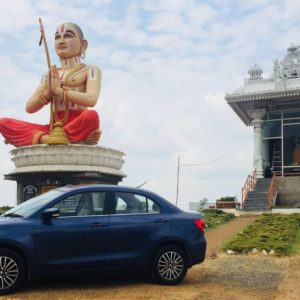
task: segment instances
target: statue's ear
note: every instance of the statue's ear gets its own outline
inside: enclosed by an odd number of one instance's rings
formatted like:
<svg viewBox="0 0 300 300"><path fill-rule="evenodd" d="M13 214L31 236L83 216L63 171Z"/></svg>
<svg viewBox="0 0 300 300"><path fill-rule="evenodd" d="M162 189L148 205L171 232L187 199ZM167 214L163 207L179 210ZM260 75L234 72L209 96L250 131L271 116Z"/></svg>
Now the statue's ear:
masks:
<svg viewBox="0 0 300 300"><path fill-rule="evenodd" d="M81 43L82 49L86 50L88 46L88 44L87 40L83 39L82 41L81 39Z"/></svg>

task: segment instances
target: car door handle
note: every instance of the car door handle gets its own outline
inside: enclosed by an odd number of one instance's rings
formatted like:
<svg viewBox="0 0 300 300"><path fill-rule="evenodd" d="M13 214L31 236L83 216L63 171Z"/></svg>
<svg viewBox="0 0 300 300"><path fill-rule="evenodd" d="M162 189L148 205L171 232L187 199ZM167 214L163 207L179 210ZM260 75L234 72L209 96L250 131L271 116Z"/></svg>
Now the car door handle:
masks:
<svg viewBox="0 0 300 300"><path fill-rule="evenodd" d="M158 219L153 222L160 224L162 223L166 223L170 221L163 219Z"/></svg>
<svg viewBox="0 0 300 300"><path fill-rule="evenodd" d="M96 222L94 223L89 227L97 229L103 228L109 226L106 224Z"/></svg>

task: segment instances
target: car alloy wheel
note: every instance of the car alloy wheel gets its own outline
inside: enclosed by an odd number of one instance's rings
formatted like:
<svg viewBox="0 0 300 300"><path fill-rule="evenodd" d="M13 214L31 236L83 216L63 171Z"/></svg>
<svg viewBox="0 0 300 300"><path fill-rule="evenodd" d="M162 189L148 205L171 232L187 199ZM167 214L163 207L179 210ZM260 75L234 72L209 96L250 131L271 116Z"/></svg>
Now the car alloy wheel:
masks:
<svg viewBox="0 0 300 300"><path fill-rule="evenodd" d="M170 281L175 280L179 277L183 270L184 266L183 260L181 256L178 252L170 251L165 253L159 258L158 265L158 271L161 277L165 279Z"/></svg>
<svg viewBox="0 0 300 300"><path fill-rule="evenodd" d="M15 252L9 249L0 248L0 295L6 294L11 292L17 288L25 279L26 275L26 268L23 259Z"/></svg>
<svg viewBox="0 0 300 300"><path fill-rule="evenodd" d="M152 275L159 283L170 285L177 284L183 279L186 274L187 270L187 261L185 253L182 249L174 245L167 245L159 249L154 256L152 263L151 269Z"/></svg>
<svg viewBox="0 0 300 300"><path fill-rule="evenodd" d="M17 263L10 257L4 256L0 256L0 289L4 290L12 286L17 280L19 272Z"/></svg>

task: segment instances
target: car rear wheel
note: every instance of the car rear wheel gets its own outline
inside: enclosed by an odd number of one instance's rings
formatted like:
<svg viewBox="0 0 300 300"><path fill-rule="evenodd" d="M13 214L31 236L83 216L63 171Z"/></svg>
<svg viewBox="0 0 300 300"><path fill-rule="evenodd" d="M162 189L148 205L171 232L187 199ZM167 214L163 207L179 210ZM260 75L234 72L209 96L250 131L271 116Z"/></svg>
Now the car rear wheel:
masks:
<svg viewBox="0 0 300 300"><path fill-rule="evenodd" d="M22 258L15 252L11 250L1 248L0 251L0 295L8 294L17 288L25 279L26 270L24 262Z"/></svg>
<svg viewBox="0 0 300 300"><path fill-rule="evenodd" d="M185 276L188 268L187 264L187 260L185 252L179 247L174 245L168 245L160 248L156 253L153 258L151 265L151 273L152 277L157 281L162 284L169 285L173 285L179 283Z"/></svg>

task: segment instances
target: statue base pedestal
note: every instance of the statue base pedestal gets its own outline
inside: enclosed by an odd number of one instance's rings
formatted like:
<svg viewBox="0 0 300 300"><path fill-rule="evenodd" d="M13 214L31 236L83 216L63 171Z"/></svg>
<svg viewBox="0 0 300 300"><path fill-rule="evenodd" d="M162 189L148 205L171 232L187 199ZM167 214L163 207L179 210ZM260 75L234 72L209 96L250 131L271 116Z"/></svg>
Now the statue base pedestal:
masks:
<svg viewBox="0 0 300 300"><path fill-rule="evenodd" d="M57 187L66 185L89 184L118 184L126 176L121 169L124 162L123 157L125 154L120 151L104 147L76 144L70 144L68 145L37 145L21 147L11 150L12 156L16 169L9 174L5 174L4 178L8 180L15 180L17 183L17 202L18 204L46 191Z"/></svg>

